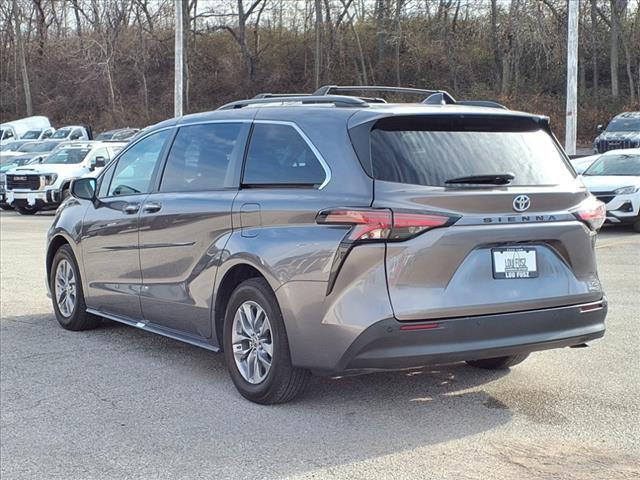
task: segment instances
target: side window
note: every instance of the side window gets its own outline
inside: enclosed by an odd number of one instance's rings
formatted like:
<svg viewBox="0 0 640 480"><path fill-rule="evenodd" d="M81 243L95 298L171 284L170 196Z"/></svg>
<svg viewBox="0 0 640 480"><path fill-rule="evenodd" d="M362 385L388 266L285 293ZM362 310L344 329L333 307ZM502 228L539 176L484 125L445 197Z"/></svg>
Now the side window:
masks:
<svg viewBox="0 0 640 480"><path fill-rule="evenodd" d="M167 160L160 188L161 192L180 192L214 190L223 188L225 184L225 179L232 156L240 146L238 140L243 129L243 123L213 123L181 127L176 136Z"/></svg>
<svg viewBox="0 0 640 480"><path fill-rule="evenodd" d="M75 140L81 138L82 134L80 129L75 129L72 133L69 138L71 140Z"/></svg>
<svg viewBox="0 0 640 480"><path fill-rule="evenodd" d="M159 158L165 144L170 135L171 130L164 130L148 136L133 146L128 150L118 159L114 174L110 184L107 196L129 195L143 193L150 193L154 171Z"/></svg>
<svg viewBox="0 0 640 480"><path fill-rule="evenodd" d="M115 169L115 162L114 162L107 166L103 174L99 176L97 189L98 191L98 198L103 198L107 196L110 183L112 177Z"/></svg>
<svg viewBox="0 0 640 480"><path fill-rule="evenodd" d="M45 131L42 136L42 139L47 139L51 137L53 133L53 131L51 130L45 130Z"/></svg>
<svg viewBox="0 0 640 480"><path fill-rule="evenodd" d="M5 139L13 138L14 136L12 131L10 130L6 130Z"/></svg>
<svg viewBox="0 0 640 480"><path fill-rule="evenodd" d="M108 161L110 158L109 152L107 148L105 147L101 147L103 148L96 149L91 155L88 159L89 164L91 164L95 158L100 157L104 157L105 161Z"/></svg>
<svg viewBox="0 0 640 480"><path fill-rule="evenodd" d="M326 174L317 157L295 128L289 125L259 123L254 126L244 171L243 184L248 185L321 185L326 178Z"/></svg>

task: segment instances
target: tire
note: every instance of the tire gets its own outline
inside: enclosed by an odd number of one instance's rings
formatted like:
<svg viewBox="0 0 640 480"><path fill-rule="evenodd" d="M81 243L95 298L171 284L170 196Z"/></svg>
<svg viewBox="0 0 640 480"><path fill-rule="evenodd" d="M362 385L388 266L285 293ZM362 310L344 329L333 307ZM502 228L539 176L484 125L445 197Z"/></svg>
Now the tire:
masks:
<svg viewBox="0 0 640 480"><path fill-rule="evenodd" d="M19 206L15 209L22 215L32 215L36 214L39 210L39 208L35 206Z"/></svg>
<svg viewBox="0 0 640 480"><path fill-rule="evenodd" d="M69 245L63 245L56 252L53 260L49 278L49 282L54 310L57 319L60 325L67 330L76 331L87 330L97 327L100 323L101 319L86 312L86 307L79 270L72 250ZM71 269L73 275L75 292L73 296L72 307L65 311L61 311L61 308L68 308L69 304L63 305L59 305L61 283L56 279L59 273L59 267L65 261L65 267L60 267ZM63 295L62 298L72 298L68 295ZM70 275L61 275L68 279Z"/></svg>
<svg viewBox="0 0 640 480"><path fill-rule="evenodd" d="M261 278L252 278L241 283L232 293L225 314L223 340L225 360L233 382L241 395L252 402L265 405L283 403L291 400L302 392L306 386L310 377L310 371L292 367L288 340L282 315L275 295L267 282ZM239 308L250 307L252 312L258 312L260 307L266 316L267 322L257 313L254 325L258 324L261 328L256 328L255 332L260 332L266 326L270 331L264 336L256 334L253 346L241 325ZM249 365L252 357L255 361L252 371L256 374L253 382L245 378L251 375L237 363L247 361ZM233 338L237 346L254 353L243 357L234 353ZM260 358L270 358L271 360L268 370L263 364L258 365ZM267 345L270 345L271 356L268 355ZM234 328L238 331L238 327L244 333L235 333ZM239 344L239 337L247 340ZM238 321L233 321L239 314ZM258 322L262 318L262 323Z"/></svg>
<svg viewBox="0 0 640 480"><path fill-rule="evenodd" d="M10 205L6 203L0 203L0 209L7 211L12 210L13 210L13 207Z"/></svg>
<svg viewBox="0 0 640 480"><path fill-rule="evenodd" d="M635 232L640 233L640 219L633 224L633 227L632 227Z"/></svg>
<svg viewBox="0 0 640 480"><path fill-rule="evenodd" d="M499 357L484 359L467 361L466 363L471 366L478 368L492 370L496 370L507 369L523 362L529 355L528 353L509 356Z"/></svg>

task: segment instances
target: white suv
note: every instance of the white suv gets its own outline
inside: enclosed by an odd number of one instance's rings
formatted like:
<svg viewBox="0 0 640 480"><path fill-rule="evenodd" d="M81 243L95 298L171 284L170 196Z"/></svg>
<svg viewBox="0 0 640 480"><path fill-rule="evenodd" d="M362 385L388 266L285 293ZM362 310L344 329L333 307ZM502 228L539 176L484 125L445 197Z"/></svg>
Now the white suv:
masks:
<svg viewBox="0 0 640 480"><path fill-rule="evenodd" d="M115 155L127 143L113 142L70 142L59 147L39 164L27 165L15 168L6 173L6 202L22 214L33 214L42 209L56 208L69 194L69 187L72 180L89 174L97 174Z"/></svg>

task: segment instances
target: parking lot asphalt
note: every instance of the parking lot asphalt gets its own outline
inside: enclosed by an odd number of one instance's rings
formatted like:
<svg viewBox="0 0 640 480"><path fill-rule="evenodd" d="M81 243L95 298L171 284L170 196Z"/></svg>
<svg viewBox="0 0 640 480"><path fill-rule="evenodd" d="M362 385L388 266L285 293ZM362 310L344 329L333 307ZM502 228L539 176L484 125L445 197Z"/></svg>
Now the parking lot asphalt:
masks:
<svg viewBox="0 0 640 480"><path fill-rule="evenodd" d="M96 479L100 478L269 479L297 478L330 479L636 479L640 477L640 236L625 228L607 229L599 236L597 253L601 278L610 302L607 334L588 348L538 352L508 373L477 370L461 364L339 378L314 378L306 394L293 403L265 408L241 399L227 374L223 356L109 321L97 330L74 333L58 327L44 286L44 241L53 214L26 217L3 211L0 217L0 477L4 479Z"/></svg>

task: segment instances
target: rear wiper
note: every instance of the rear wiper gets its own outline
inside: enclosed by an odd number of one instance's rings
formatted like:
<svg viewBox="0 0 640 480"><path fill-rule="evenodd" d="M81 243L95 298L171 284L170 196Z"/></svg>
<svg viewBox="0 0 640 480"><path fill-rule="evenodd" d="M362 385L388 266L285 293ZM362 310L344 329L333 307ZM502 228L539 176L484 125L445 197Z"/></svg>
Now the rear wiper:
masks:
<svg viewBox="0 0 640 480"><path fill-rule="evenodd" d="M445 181L445 184L478 184L501 185L509 184L516 177L510 173L506 173L504 174L490 174L474 175L449 179Z"/></svg>

